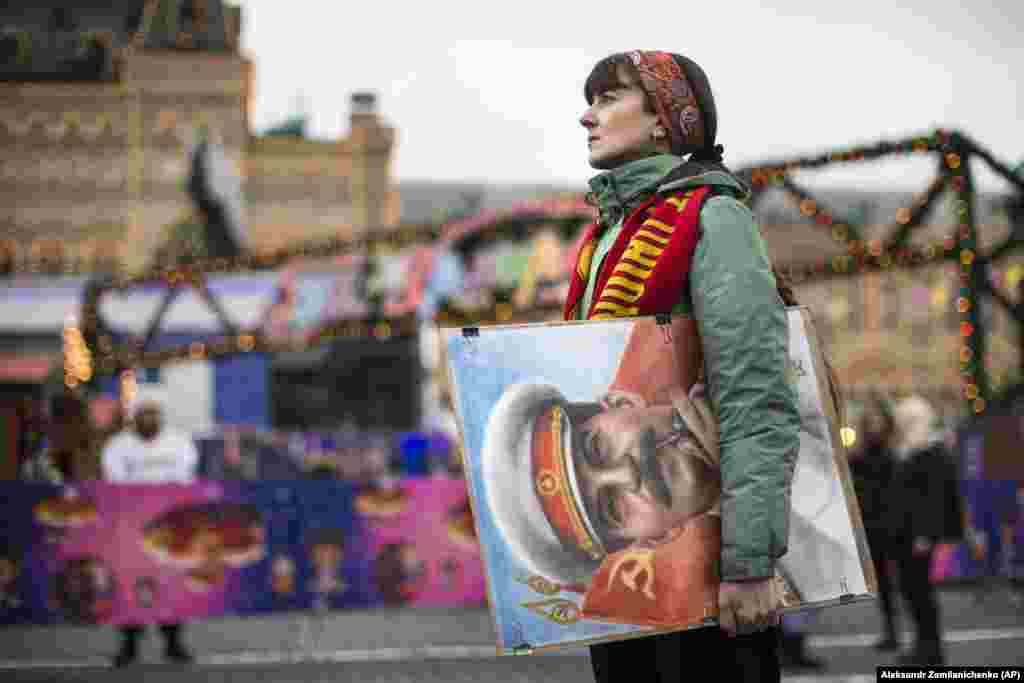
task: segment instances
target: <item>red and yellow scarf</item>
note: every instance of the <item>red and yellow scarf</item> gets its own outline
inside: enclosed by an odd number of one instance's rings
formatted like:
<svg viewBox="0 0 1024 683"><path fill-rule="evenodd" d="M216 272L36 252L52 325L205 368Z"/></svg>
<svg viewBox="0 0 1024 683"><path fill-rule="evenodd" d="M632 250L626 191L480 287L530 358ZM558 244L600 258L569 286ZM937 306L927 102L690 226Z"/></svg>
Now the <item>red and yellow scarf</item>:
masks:
<svg viewBox="0 0 1024 683"><path fill-rule="evenodd" d="M591 320L650 315L671 312L688 283L692 259L700 234L699 218L701 207L711 191L710 186L702 186L695 189L647 200L625 218L621 232L601 266L591 307L584 317ZM577 320L582 298L586 290L601 229L600 223L589 225L579 251L564 311L565 320Z"/></svg>

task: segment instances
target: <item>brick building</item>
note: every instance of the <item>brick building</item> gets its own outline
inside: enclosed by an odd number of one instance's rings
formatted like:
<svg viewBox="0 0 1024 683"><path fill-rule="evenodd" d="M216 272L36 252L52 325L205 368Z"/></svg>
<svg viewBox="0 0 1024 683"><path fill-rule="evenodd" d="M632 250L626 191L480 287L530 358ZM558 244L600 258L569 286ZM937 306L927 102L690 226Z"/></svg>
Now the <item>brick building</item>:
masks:
<svg viewBox="0 0 1024 683"><path fill-rule="evenodd" d="M398 219L388 173L395 131L380 121L373 93L353 93L349 137L330 141L312 141L289 135L257 137L250 134L248 112L252 90L252 63L239 52L241 10L216 0L123 0L90 7L53 2L12 2L0 9L0 146L0 233L4 258L23 259L50 255L56 270L116 262L132 271L145 265L178 224L192 220L193 206L184 188L189 166L189 149L204 131L236 170L244 192L250 248L275 248L291 240L334 234L351 234Z"/></svg>

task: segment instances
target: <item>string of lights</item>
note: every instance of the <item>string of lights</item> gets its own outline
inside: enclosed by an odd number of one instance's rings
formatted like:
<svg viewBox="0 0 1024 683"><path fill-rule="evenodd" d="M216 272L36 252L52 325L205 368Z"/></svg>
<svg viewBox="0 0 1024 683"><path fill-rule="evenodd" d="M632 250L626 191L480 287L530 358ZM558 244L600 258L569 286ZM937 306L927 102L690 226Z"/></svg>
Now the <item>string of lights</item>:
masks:
<svg viewBox="0 0 1024 683"><path fill-rule="evenodd" d="M65 358L75 358L68 366L75 368L75 375L68 371L65 382L70 386L87 382L93 374L108 375L137 367L156 367L173 362L210 360L241 353L264 353L299 352L344 339L374 339L381 341L410 338L417 334L423 322L413 315L390 318L353 318L328 321L308 333L282 338L269 337L261 330L247 330L234 335L219 335L202 340L149 351L132 342L115 348L113 336L105 334L98 337L96 354L93 358L84 344L76 347L75 356L66 351ZM439 327L460 327L468 325L490 325L535 322L560 318L561 306L547 305L517 308L507 303L500 302L491 306L466 310L449 307L440 309L433 322ZM66 334L80 340L84 335L76 328Z"/></svg>
<svg viewBox="0 0 1024 683"><path fill-rule="evenodd" d="M938 151L948 144L952 136L949 132L939 129L930 134L916 136L897 141L882 141L875 144L835 150L812 156L794 158L786 161L766 162L740 172L749 178L752 186L758 188L781 181L785 176L797 170L818 168L836 163L868 161L896 154L918 154Z"/></svg>
<svg viewBox="0 0 1024 683"><path fill-rule="evenodd" d="M808 192L795 183L789 175L783 175L779 182L789 196L799 208L801 214L808 219L813 220L817 225L830 228L833 240L845 247L852 250L854 245L862 240L860 226L849 220L836 220L835 212L824 206Z"/></svg>
<svg viewBox="0 0 1024 683"><path fill-rule="evenodd" d="M959 296L956 300L957 310L961 316L960 331L962 342L959 351L960 372L963 397L969 404L975 414L985 412L986 398L990 396L984 362L985 342L978 304L979 290L988 283L978 283L975 265L978 251L977 234L974 218L974 204L975 196L969 160L961 145L954 145L943 155L957 198L955 211L958 225Z"/></svg>
<svg viewBox="0 0 1024 683"><path fill-rule="evenodd" d="M962 342L959 352L963 396L975 414L985 412L988 389L984 366L984 337L978 312L978 297L989 285L986 258L979 254L974 215L974 190L968 164L972 154L994 166L1000 162L961 134L939 130L930 134L758 166L739 173L748 179L757 196L770 186L784 190L807 220L831 230L832 237L845 251L813 264L779 264L778 271L795 284L871 271L914 268L951 260L958 262L960 287L955 302L961 321ZM593 208L576 196L526 204L511 210L486 212L442 226L405 226L392 230L371 232L354 239L333 239L300 244L276 251L245 254L235 259L213 259L116 278L88 290L83 300L81 337L92 347L91 373L107 374L128 368L184 360L208 359L236 353L302 350L345 337L389 339L415 335L424 322L412 316L391 317L380 316L328 321L312 333L290 339L272 339L255 329L156 351L129 345L115 348L114 338L98 316L98 301L104 293L157 282L173 287L202 285L206 274L271 269L297 258L318 258L390 248L396 250L414 243L471 243L474 249L489 241L527 236L536 224L558 222L575 229L594 217ZM909 205L898 209L885 239L865 240L856 221L838 218L836 213L793 180L790 174L799 169L816 169L832 163L863 162L895 154L938 154L942 164L938 176ZM548 304L522 307L500 300L488 307L462 310L450 304L442 305L432 322L439 326L490 325L558 319L561 307ZM923 245L907 245L912 231L921 225L939 196L950 188L956 197L957 232L941 241ZM995 169L1008 177L1023 194L1024 182L1001 164Z"/></svg>
<svg viewBox="0 0 1024 683"><path fill-rule="evenodd" d="M313 240L274 250L247 252L235 258L209 258L175 266L157 267L131 275L117 278L110 286L115 289L125 289L142 285L162 283L172 285L187 281L194 281L206 274L220 273L225 274L274 269L296 259L322 259L375 250L397 250L407 246L435 242L438 237L438 226L429 225L407 225L396 228L373 230L354 238L331 238L320 240Z"/></svg>
<svg viewBox="0 0 1024 683"><path fill-rule="evenodd" d="M950 238L924 245L915 245L886 250L878 239L869 242L866 249L855 254L841 254L824 261L809 263L783 263L776 266L777 271L794 284L800 284L833 277L857 275L866 272L886 271L896 268L909 269L927 266L938 262L957 258L958 246L956 240Z"/></svg>
<svg viewBox="0 0 1024 683"><path fill-rule="evenodd" d="M833 162L864 161L895 153L939 153L941 162L939 174L911 206L899 209L886 240L862 241L849 238L848 230L833 230L833 238L847 247L847 253L815 264L782 264L778 270L795 284L842 275L852 275L867 271L914 268L945 260L955 260L958 266L958 290L954 305L961 318L959 357L962 395L972 413L981 414L986 410L990 389L985 364L985 336L979 311L979 297L984 293L994 294L996 300L1006 303L991 281L989 267L995 258L1004 256L1022 244L1011 237L986 257L980 253L975 214L975 194L970 167L971 156L975 155L1008 180L1016 191L1024 193L1024 180L975 143L959 133L939 130L930 136L912 138L895 143L885 143L761 166L747 172L755 189L778 185L797 201L803 215L821 225L833 224L832 213L790 179L789 174L798 169L815 168ZM947 188L953 190L956 233L941 242L922 246L906 246L912 230L921 224L937 198ZM1016 307L1008 307L1022 325Z"/></svg>

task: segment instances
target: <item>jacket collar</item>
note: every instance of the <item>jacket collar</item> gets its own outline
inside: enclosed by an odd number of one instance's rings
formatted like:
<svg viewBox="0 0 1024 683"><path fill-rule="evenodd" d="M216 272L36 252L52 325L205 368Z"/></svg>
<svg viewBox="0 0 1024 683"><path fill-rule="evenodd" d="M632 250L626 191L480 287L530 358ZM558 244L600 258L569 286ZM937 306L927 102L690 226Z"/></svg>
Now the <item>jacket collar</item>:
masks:
<svg viewBox="0 0 1024 683"><path fill-rule="evenodd" d="M590 179L591 196L599 211L602 224L613 225L619 221L623 215L640 203L645 196L655 193L664 180L671 172L684 163L682 158L668 154L660 154L629 162L609 171L600 174Z"/></svg>

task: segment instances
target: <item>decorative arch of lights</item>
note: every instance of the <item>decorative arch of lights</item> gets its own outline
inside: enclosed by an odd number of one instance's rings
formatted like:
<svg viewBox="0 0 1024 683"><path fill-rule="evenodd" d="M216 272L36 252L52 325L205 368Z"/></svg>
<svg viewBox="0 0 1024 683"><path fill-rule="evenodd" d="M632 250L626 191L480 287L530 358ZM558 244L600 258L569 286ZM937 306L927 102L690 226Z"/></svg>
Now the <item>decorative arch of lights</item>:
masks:
<svg viewBox="0 0 1024 683"><path fill-rule="evenodd" d="M1024 179L962 132L938 130L930 134L762 164L738 170L754 190L751 202L755 207L767 189L782 189L797 205L810 225L828 231L844 252L819 263L780 263L776 269L795 284L896 268L912 269L944 261L958 263L960 288L956 301L962 341L958 354L962 395L971 413L982 414L992 397L985 365L985 331L978 303L986 295L1005 308L1024 334L1024 305L991 281L990 267L1024 245ZM302 342L268 340L259 329L239 330L208 285L207 277L212 274L275 269L297 259L321 258L462 240L471 234L478 244L509 236L510 231L521 237L539 223L562 222L563 229L576 230L594 217L593 209L576 196L525 204L514 211L486 212L449 226L426 225L371 231L356 239L331 239L297 244L278 251L247 253L232 259L211 259L90 282L84 295L80 320L84 351L88 354L90 373L108 375L129 368L239 353L299 350L345 337L373 337L383 339L416 334L420 324L413 314L389 318L376 311L366 317L329 320ZM821 168L831 164L865 162L892 155L929 154L936 156L937 175L911 205L898 210L884 237L865 241L859 224L835 212L792 178L795 171ZM193 287L222 322L222 330L203 341L157 351L150 348L173 296L168 297L152 319L143 338L117 344L98 307L102 295L150 284L162 284L174 292ZM1012 224L1008 237L985 253L981 251L975 212L976 192L971 168L974 161L979 159L1010 184L1011 192L1004 204ZM558 307L536 305L517 309L500 300L489 308L464 312L442 307L435 322L442 325L484 324L557 318ZM948 190L954 192L957 222L954 232L937 243L909 244L914 230L924 224L938 197ZM82 368L80 356L72 365ZM73 373L65 378L77 382Z"/></svg>
<svg viewBox="0 0 1024 683"><path fill-rule="evenodd" d="M368 316L328 319L300 340L275 339L265 335L262 329L240 329L209 285L210 275L272 270L300 261L360 254L388 253L408 247L456 243L469 239L480 245L502 239L502 234L491 229L493 225L513 230L521 237L532 231L534 225L560 224L562 234L572 234L594 217L594 209L576 195L522 203L511 210L491 211L441 226L435 224L413 225L367 231L360 237L348 239L335 238L297 243L280 250L247 252L236 258L215 258L149 269L135 274L95 278L85 286L78 322L65 328L65 382L69 387L88 383L93 377L107 376L138 367L152 367L183 360L200 360L238 353L300 351L344 338L399 339L417 334L422 323L413 313L390 317L383 314L379 302L370 301ZM144 334L128 339L119 339L99 308L102 297L112 292L123 292L149 285L161 285L169 291L147 324ZM217 317L221 328L202 340L176 346L153 348L161 331L165 314L177 296L191 288ZM434 321L441 325L488 324L550 318L560 313L560 307L537 305L517 308L492 296L493 305L468 311L442 306ZM368 271L361 276L367 279L373 275Z"/></svg>
<svg viewBox="0 0 1024 683"><path fill-rule="evenodd" d="M797 203L807 222L830 232L833 239L843 247L843 253L819 263L777 263L777 269L795 284L874 271L917 268L941 262L952 262L958 264L959 291L954 303L960 316L961 343L958 350L962 395L970 414L983 414L993 397L986 365L986 333L980 305L983 296L1002 306L1024 335L1024 304L1017 294L1004 291L991 276L992 267L1024 245L1024 178L961 132L938 130L931 134L855 148L831 151L814 156L761 164L738 171L752 186L754 207L768 188L779 188ZM867 241L856 223L845 219L797 183L792 176L795 171L813 169L844 162L865 162L888 156L931 153L937 160L936 176L910 205L899 209L881 237ZM1006 238L983 253L976 218L976 193L971 164L980 160L1009 183L1011 190L1003 205L1010 219L1010 231ZM910 245L914 231L924 224L938 197L948 190L955 196L955 226L953 232L939 242Z"/></svg>

